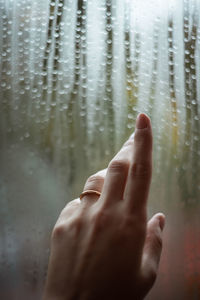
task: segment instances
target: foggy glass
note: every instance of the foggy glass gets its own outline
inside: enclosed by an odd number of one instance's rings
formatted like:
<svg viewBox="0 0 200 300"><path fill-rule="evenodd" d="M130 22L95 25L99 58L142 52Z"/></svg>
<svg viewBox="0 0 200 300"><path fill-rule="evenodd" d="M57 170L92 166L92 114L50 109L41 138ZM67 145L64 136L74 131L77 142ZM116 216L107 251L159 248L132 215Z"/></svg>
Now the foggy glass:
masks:
<svg viewBox="0 0 200 300"><path fill-rule="evenodd" d="M154 212L163 211L167 217L167 225L165 230L164 249L161 261L160 271L156 284L147 299L200 299L200 291L200 138L199 134L200 122L199 106L200 102L200 2L196 0L104 0L65 0L0 0L0 225L0 299L40 299L45 279L49 252L50 235L59 213L66 203L79 195L88 176L100 169L104 168L122 144L134 130L136 116L140 112L145 112L151 117L154 136L154 172L148 209L150 217Z"/></svg>

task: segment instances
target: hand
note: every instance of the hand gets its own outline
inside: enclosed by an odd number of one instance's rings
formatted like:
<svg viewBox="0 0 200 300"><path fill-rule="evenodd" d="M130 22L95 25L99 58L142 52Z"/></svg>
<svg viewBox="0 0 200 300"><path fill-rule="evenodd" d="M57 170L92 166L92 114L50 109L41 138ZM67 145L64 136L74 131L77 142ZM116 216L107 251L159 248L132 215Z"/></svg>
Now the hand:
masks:
<svg viewBox="0 0 200 300"><path fill-rule="evenodd" d="M147 224L147 215L146 208L152 169L152 135L150 119L145 115L141 113L137 119L134 137L130 138L109 164L107 169L99 172L88 179L83 190L95 190L101 192L101 196L90 194L85 195L81 200L77 199L68 203L61 213L52 233L51 250L46 286L43 300L65 300L92 300L143 299L153 285L157 275L162 245L162 232L165 221L164 214L155 214Z"/></svg>

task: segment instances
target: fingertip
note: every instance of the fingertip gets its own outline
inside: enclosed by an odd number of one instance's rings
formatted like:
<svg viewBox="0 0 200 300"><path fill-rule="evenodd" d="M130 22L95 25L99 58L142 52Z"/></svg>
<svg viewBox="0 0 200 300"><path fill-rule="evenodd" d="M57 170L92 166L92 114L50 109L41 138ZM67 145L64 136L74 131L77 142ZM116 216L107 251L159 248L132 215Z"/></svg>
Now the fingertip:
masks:
<svg viewBox="0 0 200 300"><path fill-rule="evenodd" d="M159 223L161 231L163 231L165 226L166 218L164 214L160 214L159 217Z"/></svg>
<svg viewBox="0 0 200 300"><path fill-rule="evenodd" d="M160 228L162 232L165 226L166 220L166 219L165 215L162 213L156 213L158 214L154 215L154 219L155 217L158 221L159 225Z"/></svg>
<svg viewBox="0 0 200 300"><path fill-rule="evenodd" d="M161 254L163 246L163 240L162 231L164 227L165 221L165 215L162 213L157 213L149 220L147 230L147 234L144 248L143 259L143 274L148 274L144 277L148 278L148 279L150 283L154 282L157 274L160 261Z"/></svg>
<svg viewBox="0 0 200 300"><path fill-rule="evenodd" d="M138 149L139 146L139 154L140 158L142 153L143 153L142 157L144 158L146 157L145 153L150 153L152 149L152 142L153 140L151 123L150 118L146 115L142 113L140 113L137 118L136 123L136 128L134 138L135 144Z"/></svg>
<svg viewBox="0 0 200 300"><path fill-rule="evenodd" d="M149 117L145 114L144 113L140 113L137 117L136 122L136 128L139 129L144 129L150 127L151 122Z"/></svg>

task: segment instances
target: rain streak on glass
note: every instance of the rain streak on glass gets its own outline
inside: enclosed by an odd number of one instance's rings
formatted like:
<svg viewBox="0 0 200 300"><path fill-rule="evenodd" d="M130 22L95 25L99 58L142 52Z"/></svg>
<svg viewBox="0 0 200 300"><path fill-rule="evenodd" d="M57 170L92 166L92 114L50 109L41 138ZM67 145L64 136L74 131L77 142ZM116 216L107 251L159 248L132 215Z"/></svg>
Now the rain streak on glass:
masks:
<svg viewBox="0 0 200 300"><path fill-rule="evenodd" d="M98 170L106 167L107 163L134 130L135 122L138 112L145 112L151 117L154 136L154 173L149 206L149 215L159 210L165 211L169 225L166 231L166 243L168 247L164 252L158 282L147 299L160 299L160 295L164 293L164 299L200 299L200 231L199 210L200 188L200 50L200 2L196 0L106 0L102 1L94 0L0 0L0 194L0 218L1 222L0 239L0 299L38 299L41 295L45 278L49 249L50 232L60 211L66 203L79 195L87 177ZM170 266L174 266L174 273L170 274Z"/></svg>

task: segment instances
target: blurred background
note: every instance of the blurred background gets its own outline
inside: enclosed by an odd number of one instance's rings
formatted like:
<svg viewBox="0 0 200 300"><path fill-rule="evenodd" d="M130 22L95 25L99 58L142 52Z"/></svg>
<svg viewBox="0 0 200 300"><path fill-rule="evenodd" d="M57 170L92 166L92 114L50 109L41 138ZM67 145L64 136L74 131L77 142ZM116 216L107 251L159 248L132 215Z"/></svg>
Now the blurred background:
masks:
<svg viewBox="0 0 200 300"><path fill-rule="evenodd" d="M196 0L74 0L0 0L0 298L7 300L40 299L45 279L49 252L50 233L62 208L71 200L79 195L88 176L100 169L104 169L113 155L118 151L122 144L134 130L136 117L139 112L147 113L152 120L154 137L154 172L148 209L149 217L155 212L162 211L167 215L167 224L164 236L164 247L158 279L147 299L180 300L200 300L200 133L200 2Z"/></svg>

